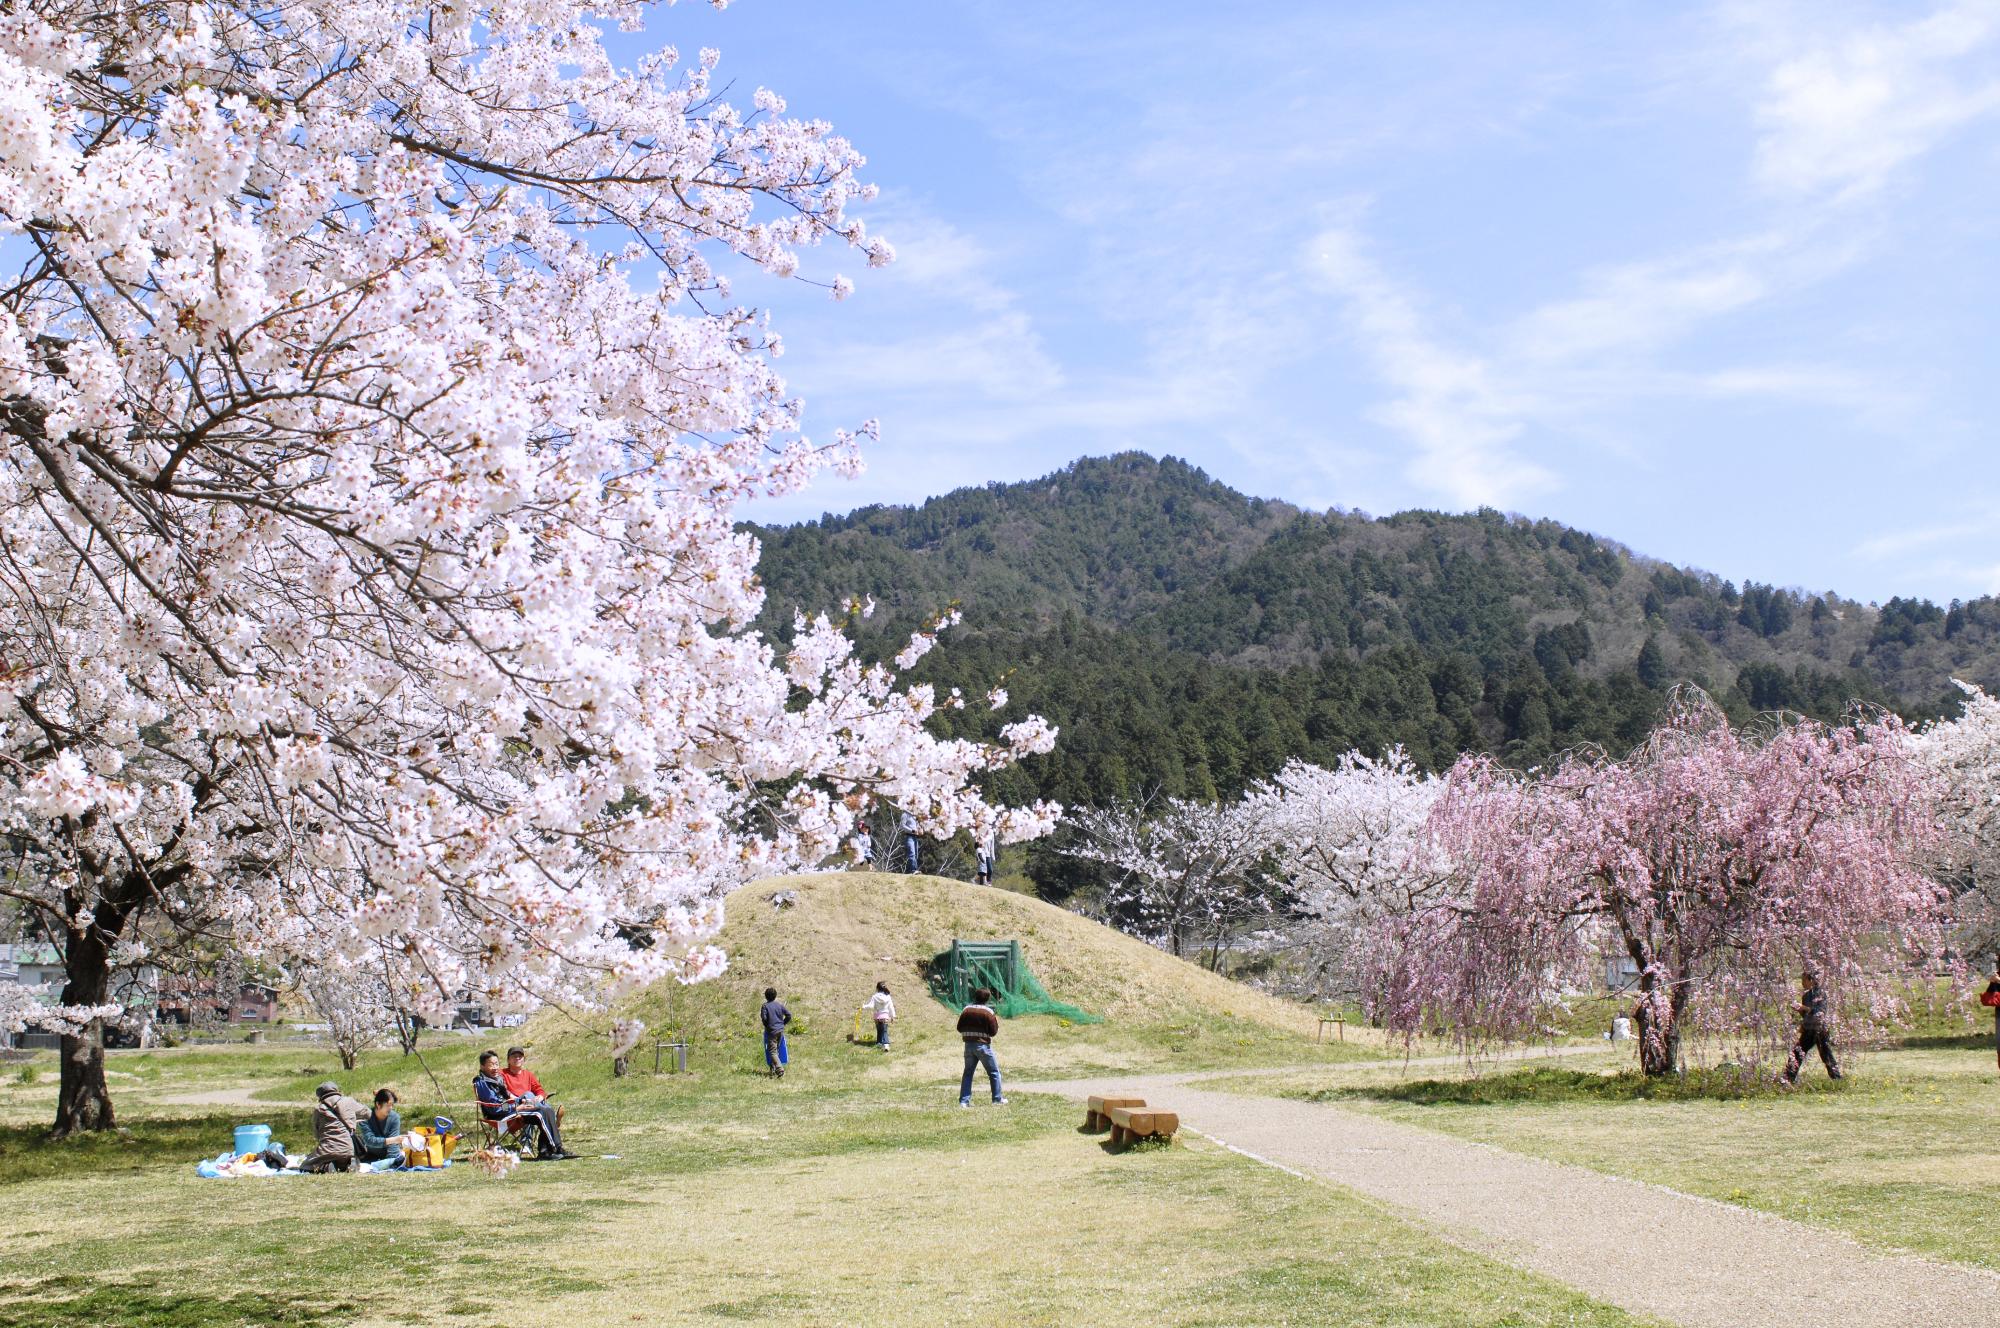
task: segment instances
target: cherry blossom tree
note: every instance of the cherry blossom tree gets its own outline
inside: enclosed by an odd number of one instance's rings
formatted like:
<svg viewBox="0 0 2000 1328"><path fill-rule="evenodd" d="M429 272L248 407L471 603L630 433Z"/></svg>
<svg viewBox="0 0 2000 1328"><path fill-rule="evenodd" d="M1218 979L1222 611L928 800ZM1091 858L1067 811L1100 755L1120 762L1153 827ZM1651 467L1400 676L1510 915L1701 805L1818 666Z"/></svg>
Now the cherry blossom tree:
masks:
<svg viewBox="0 0 2000 1328"><path fill-rule="evenodd" d="M1943 891L1917 867L1936 846L1932 789L1893 717L1839 727L1776 719L1754 732L1735 729L1702 695L1682 694L1649 740L1623 760L1576 752L1547 772L1521 775L1478 755L1464 758L1449 773L1431 819L1431 832L1461 874L1456 887L1433 905L1384 924L1370 994L1385 1023L1411 1033L1443 1027L1466 1039L1533 1030L1564 983L1583 985L1606 944L1628 955L1640 971L1636 1016L1641 1066L1651 1076L1675 1071L1689 1032L1775 1037L1789 1019L1800 971L1813 968L1846 1011L1882 1019L1895 1013L1910 962L1940 952L1945 909Z"/></svg>
<svg viewBox="0 0 2000 1328"><path fill-rule="evenodd" d="M394 1028L395 1016L390 991L380 972L366 965L315 968L300 980L298 989L320 1021L326 1025L325 1039L340 1059L343 1069L354 1070L361 1052L379 1043Z"/></svg>
<svg viewBox="0 0 2000 1328"><path fill-rule="evenodd" d="M1246 795L1254 822L1262 826L1277 870L1289 885L1305 943L1313 953L1320 979L1344 994L1357 992L1367 941L1387 918L1409 916L1434 903L1453 879L1447 860L1427 833L1427 823L1443 781L1417 770L1400 747L1392 747L1378 760L1350 751L1329 768L1295 760Z"/></svg>
<svg viewBox="0 0 2000 1328"><path fill-rule="evenodd" d="M1960 945L1970 952L2000 952L2000 701L1973 684L1958 682L1966 697L1960 717L1928 726L1912 739L1919 760L1938 777L1947 830L1942 867L1955 888L1954 911Z"/></svg>
<svg viewBox="0 0 2000 1328"><path fill-rule="evenodd" d="M1114 874L1105 902L1111 920L1182 958L1207 947L1207 965L1215 968L1230 939L1252 920L1268 913L1273 903L1268 875L1260 869L1267 850L1267 834L1259 819L1260 807L1248 801L1220 804L1196 800L1170 799L1076 812L1070 821L1076 835L1065 851L1073 857L1110 868Z"/></svg>
<svg viewBox="0 0 2000 1328"><path fill-rule="evenodd" d="M816 862L842 841L863 793L915 810L929 833L1039 834L1053 808L990 809L971 790L975 776L1050 745L1052 730L1028 717L990 745L936 739L924 725L947 698L859 660L827 618L802 621L788 653L745 629L761 608L756 542L735 527L742 499L794 490L823 467L853 468L870 427L812 442L773 363L782 348L766 317L731 300L731 266L797 277L805 249L830 240L878 266L894 255L851 211L870 196L854 147L765 88L738 99L716 83L717 53L664 49L627 69L612 62L599 23L639 26L659 5L433 5L412 0L142 0L129 6L49 0L0 15L0 254L19 264L0 296L0 826L27 865L4 889L62 936L67 972L58 1134L113 1125L100 1041L110 973L164 938L206 935L264 957L400 955L433 1013L464 989L505 1009L544 1000L597 1001L637 982L716 973L721 895L740 880ZM905 669L936 637L925 630L898 662Z"/></svg>

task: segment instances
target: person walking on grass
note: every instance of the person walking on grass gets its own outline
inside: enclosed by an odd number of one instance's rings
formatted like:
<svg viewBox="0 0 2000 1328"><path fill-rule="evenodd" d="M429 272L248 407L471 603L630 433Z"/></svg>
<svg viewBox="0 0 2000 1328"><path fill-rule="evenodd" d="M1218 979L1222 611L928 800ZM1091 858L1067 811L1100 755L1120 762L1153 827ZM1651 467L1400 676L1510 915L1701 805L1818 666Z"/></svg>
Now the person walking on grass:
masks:
<svg viewBox="0 0 2000 1328"><path fill-rule="evenodd" d="M760 1009L759 1016L764 1042L764 1052L768 1070L772 1076L782 1078L788 1064L788 1052L786 1030L792 1019L792 1013L778 999L776 987L767 987L764 991L765 1003Z"/></svg>
<svg viewBox="0 0 2000 1328"><path fill-rule="evenodd" d="M990 1005L994 995L989 988L974 989L972 1003L961 1011L956 1027L964 1042L964 1065L961 1083L960 1104L962 1108L970 1108L975 1067L983 1065L988 1078L994 1105L1005 1104L1000 1073L992 1046L992 1040L1000 1030L997 1015Z"/></svg>
<svg viewBox="0 0 2000 1328"><path fill-rule="evenodd" d="M864 822L857 828L852 847L857 869L875 871L875 856L871 833Z"/></svg>
<svg viewBox="0 0 2000 1328"><path fill-rule="evenodd" d="M908 874L916 874L920 871L918 825L913 813L905 809L900 815L898 824L904 843Z"/></svg>
<svg viewBox="0 0 2000 1328"><path fill-rule="evenodd" d="M976 884L992 886L997 852L996 835L990 830L980 834L976 848L977 870L976 868Z"/></svg>
<svg viewBox="0 0 2000 1328"><path fill-rule="evenodd" d="M896 1017L894 1003L886 982L878 982L874 991L862 1008L873 1017L876 1031L876 1046L885 1053L890 1047L890 1025Z"/></svg>
<svg viewBox="0 0 2000 1328"><path fill-rule="evenodd" d="M1806 1057L1812 1050L1817 1050L1831 1080L1841 1080L1843 1076L1838 1064L1830 1034L1830 1021L1825 990L1814 971L1809 968L1802 973L1801 997L1798 1009L1800 1021L1798 1037L1779 1081L1787 1088L1795 1085Z"/></svg>

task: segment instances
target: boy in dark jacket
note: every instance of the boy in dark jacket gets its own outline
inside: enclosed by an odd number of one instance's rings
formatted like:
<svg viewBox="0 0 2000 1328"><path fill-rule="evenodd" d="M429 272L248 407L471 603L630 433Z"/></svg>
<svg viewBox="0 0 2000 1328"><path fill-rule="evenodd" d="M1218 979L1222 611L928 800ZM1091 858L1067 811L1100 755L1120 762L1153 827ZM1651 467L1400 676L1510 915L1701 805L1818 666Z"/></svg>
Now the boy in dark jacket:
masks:
<svg viewBox="0 0 2000 1328"><path fill-rule="evenodd" d="M961 1083L960 1106L969 1109L975 1067L983 1065L989 1080L993 1104L1005 1104L1000 1073L992 1047L992 1040L999 1030L998 1016L990 1006L993 996L991 990L981 987L973 992L974 1002L962 1009L956 1027L964 1042L964 1065Z"/></svg>
<svg viewBox="0 0 2000 1328"><path fill-rule="evenodd" d="M777 989L768 986L764 991L765 1003L760 1009L759 1017L763 1034L765 1056L770 1073L776 1077L783 1077L788 1061L786 1030L792 1017L788 1009L778 999Z"/></svg>
<svg viewBox="0 0 2000 1328"><path fill-rule="evenodd" d="M1830 1079L1840 1080L1843 1076L1837 1062L1830 1036L1830 1021L1825 990L1812 970L1806 970L1802 975L1802 989L1799 1007L1800 1027L1797 1042L1788 1059L1781 1081L1787 1088L1795 1084L1806 1056L1816 1048L1826 1068Z"/></svg>

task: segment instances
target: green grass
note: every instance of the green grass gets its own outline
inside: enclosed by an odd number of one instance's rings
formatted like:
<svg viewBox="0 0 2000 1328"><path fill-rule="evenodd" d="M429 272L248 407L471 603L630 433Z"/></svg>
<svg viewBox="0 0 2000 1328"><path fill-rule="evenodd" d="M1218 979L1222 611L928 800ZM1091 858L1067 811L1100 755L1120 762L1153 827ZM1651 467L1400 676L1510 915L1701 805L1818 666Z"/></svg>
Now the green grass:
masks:
<svg viewBox="0 0 2000 1328"><path fill-rule="evenodd" d="M1278 1082L1245 1080L1225 1085L1236 1091L1279 1092L1369 1112L1514 1151L1623 1176L1841 1231L1879 1248L1904 1249L2000 1271L2000 1249L1990 1239L1992 1195L2000 1179L2000 1082L1989 1047L1974 1053L1907 1048L1846 1056L1847 1079L1830 1084L1814 1061L1793 1093L1723 1071L1649 1083L1630 1068L1629 1054L1607 1054L1594 1065L1507 1069L1398 1081L1385 1072L1362 1071L1329 1083L1324 1072Z"/></svg>
<svg viewBox="0 0 2000 1328"><path fill-rule="evenodd" d="M560 1073L584 1162L528 1165L497 1181L464 1167L427 1175L201 1181L192 1163L226 1144L230 1126L251 1114L291 1133L304 1122L297 1109L146 1108L139 1093L126 1105L130 1136L51 1145L20 1123L0 1135L0 1325L74 1323L196 1328L250 1325L489 1325L501 1323L801 1324L1072 1323L1083 1317L1149 1324L1246 1325L1340 1321L1354 1324L1625 1325L1639 1322L1544 1279L1453 1248L1382 1208L1345 1192L1268 1169L1200 1141L1115 1154L1077 1131L1078 1109L1053 1097L1014 1093L1009 1107L956 1108L956 1059L936 1049L887 1055L840 1046L780 1082L748 1071L748 1056L684 1077L610 1079L579 1064ZM289 1085L305 1077L296 1047L230 1053L151 1053L141 1078L155 1087ZM344 1078L371 1084L403 1063L387 1055ZM968 1246L981 1271L966 1276Z"/></svg>

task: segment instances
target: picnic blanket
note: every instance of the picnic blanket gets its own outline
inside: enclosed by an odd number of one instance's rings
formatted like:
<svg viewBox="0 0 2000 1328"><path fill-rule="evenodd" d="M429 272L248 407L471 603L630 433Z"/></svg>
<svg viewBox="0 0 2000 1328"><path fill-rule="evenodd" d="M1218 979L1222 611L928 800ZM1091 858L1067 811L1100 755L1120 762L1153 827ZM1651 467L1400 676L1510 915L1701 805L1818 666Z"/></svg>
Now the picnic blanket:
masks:
<svg viewBox="0 0 2000 1328"><path fill-rule="evenodd" d="M197 1176L210 1179L262 1178L280 1176L298 1176L306 1173L290 1168L279 1169L268 1166L259 1154L238 1155L226 1150L213 1158L201 1160L196 1166ZM452 1165L448 1158L442 1166L403 1166L399 1158L388 1158L376 1162L360 1164L357 1170L364 1173L391 1174L440 1171Z"/></svg>

